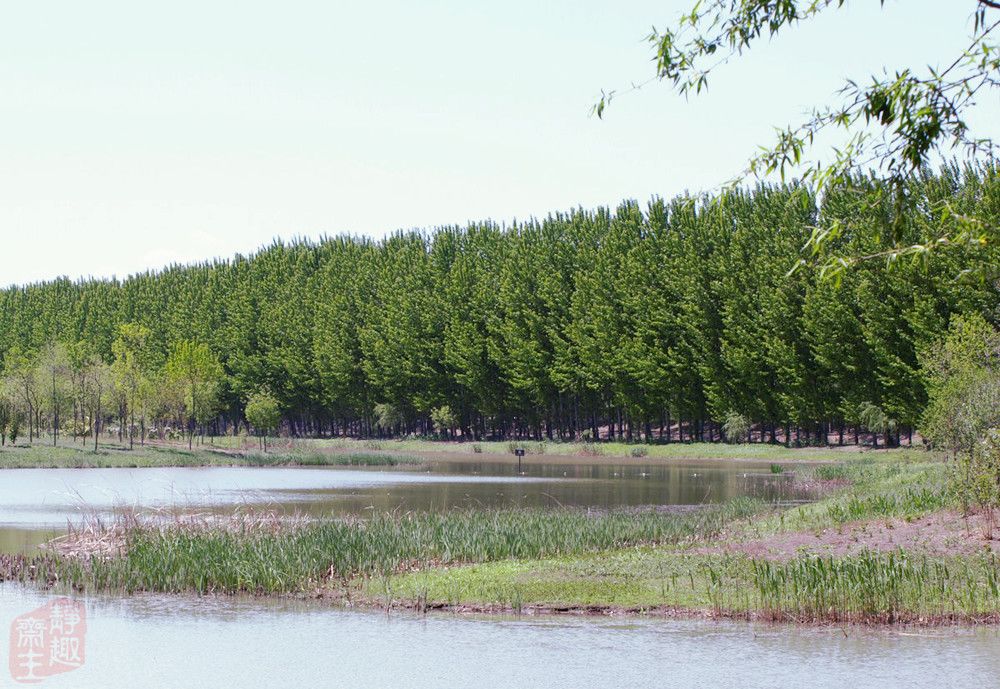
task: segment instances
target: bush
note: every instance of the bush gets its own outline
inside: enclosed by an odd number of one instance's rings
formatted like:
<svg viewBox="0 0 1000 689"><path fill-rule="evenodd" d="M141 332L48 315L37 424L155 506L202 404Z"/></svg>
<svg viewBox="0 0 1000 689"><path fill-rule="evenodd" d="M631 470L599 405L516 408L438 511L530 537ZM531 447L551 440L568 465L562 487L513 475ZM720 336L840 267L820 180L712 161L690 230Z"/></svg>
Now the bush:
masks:
<svg viewBox="0 0 1000 689"><path fill-rule="evenodd" d="M444 405L431 410L431 420L437 433L442 435L454 429L459 423L458 415L452 411L449 405Z"/></svg>
<svg viewBox="0 0 1000 689"><path fill-rule="evenodd" d="M722 432L726 442L732 444L745 442L752 427L750 420L746 416L734 411L732 411L727 414L722 428Z"/></svg>
<svg viewBox="0 0 1000 689"><path fill-rule="evenodd" d="M483 452L483 447L479 444L477 443L472 445L472 449L473 453L480 454Z"/></svg>
<svg viewBox="0 0 1000 689"><path fill-rule="evenodd" d="M646 457L648 454L648 448L642 446L638 446L630 449L629 453L631 457L638 458Z"/></svg>
<svg viewBox="0 0 1000 689"><path fill-rule="evenodd" d="M1000 505L1000 430L993 429L973 448L972 452L961 454L952 472L954 489L958 496L964 511L968 511L971 505L977 505L985 515L984 537L992 541L995 522L995 511Z"/></svg>
<svg viewBox="0 0 1000 689"><path fill-rule="evenodd" d="M405 420L402 413L394 405L386 403L375 404L374 411L377 425L385 431L391 431L397 426L401 425Z"/></svg>
<svg viewBox="0 0 1000 689"><path fill-rule="evenodd" d="M920 362L927 384L928 402L920 421L921 433L930 446L956 454L970 454L990 429L1000 427L1000 332L978 315L956 316L952 321L947 335L921 353Z"/></svg>

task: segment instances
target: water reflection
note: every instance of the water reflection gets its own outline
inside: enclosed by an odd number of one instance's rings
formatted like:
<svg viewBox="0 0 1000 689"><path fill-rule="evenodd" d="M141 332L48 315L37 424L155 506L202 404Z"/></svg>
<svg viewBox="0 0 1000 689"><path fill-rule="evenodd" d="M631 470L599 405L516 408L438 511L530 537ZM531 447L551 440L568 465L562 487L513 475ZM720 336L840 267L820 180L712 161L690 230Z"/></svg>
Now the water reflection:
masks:
<svg viewBox="0 0 1000 689"><path fill-rule="evenodd" d="M997 632L993 629L909 631L845 630L678 621L559 618L488 619L445 615L424 617L357 612L286 601L141 597L129 599L88 599L87 663L79 670L45 680L45 686L112 689L120 687L237 686L246 689L282 686L319 686L364 688L515 687L629 688L774 687L808 686L812 688L951 687L960 678L976 678L987 687L1000 675ZM0 586L0 623L45 603L45 597L13 585Z"/></svg>
<svg viewBox="0 0 1000 689"><path fill-rule="evenodd" d="M106 519L115 509L123 507L164 511L205 511L224 512L240 509L263 509L320 516L369 513L374 510L444 510L460 507L549 507L564 506L606 508L654 505L696 505L748 495L771 501L803 500L811 496L787 474L762 473L760 464L710 461L677 461L655 464L610 464L554 462L525 463L519 476L511 463L494 461L439 461L423 467L369 470L321 467L299 468L254 468L238 467L103 469L23 469L0 472L0 549L7 552L27 550L51 537L53 531L94 514Z"/></svg>

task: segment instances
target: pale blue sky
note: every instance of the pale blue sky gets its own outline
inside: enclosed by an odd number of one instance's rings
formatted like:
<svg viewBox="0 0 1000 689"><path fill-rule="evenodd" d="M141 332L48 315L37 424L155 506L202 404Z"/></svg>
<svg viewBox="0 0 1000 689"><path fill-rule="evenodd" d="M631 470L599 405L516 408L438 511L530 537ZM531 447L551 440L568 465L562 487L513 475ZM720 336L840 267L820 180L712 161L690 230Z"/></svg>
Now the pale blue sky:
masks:
<svg viewBox="0 0 1000 689"><path fill-rule="evenodd" d="M877 0L863 0L765 45L719 73L707 94L687 103L656 85L617 100L603 122L588 115L601 89L648 79L650 51L643 38L652 24L670 24L693 0L615 2L584 0L473 2L466 0L354 2L190 2L40 0L6 4L0 26L0 284L19 283L64 275L124 275L147 268L251 251L274 238L346 233L380 236L399 228L428 227L485 218L508 220L581 205L587 207L712 188L739 171L758 143L769 141L773 125L797 121L810 105L827 101L846 76L863 77L876 69L948 62L968 41L972 0L890 0L880 13Z"/></svg>

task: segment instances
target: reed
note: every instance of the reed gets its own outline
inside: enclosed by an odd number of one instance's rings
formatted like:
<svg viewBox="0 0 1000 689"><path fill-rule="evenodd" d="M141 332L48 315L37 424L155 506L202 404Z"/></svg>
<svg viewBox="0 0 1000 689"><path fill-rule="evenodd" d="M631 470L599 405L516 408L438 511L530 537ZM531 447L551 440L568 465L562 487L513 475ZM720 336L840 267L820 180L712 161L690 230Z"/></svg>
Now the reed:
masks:
<svg viewBox="0 0 1000 689"><path fill-rule="evenodd" d="M751 580L756 596L755 606L769 618L814 621L856 621L889 623L926 618L970 618L996 614L1000 609L1000 564L992 553L967 558L933 559L913 556L901 550L885 553L865 552L855 556L836 558L802 557L786 562L760 560L751 562Z"/></svg>
<svg viewBox="0 0 1000 689"><path fill-rule="evenodd" d="M381 513L364 520L322 520L269 529L253 528L253 523L189 527L178 525L131 524L126 527L121 557L67 557L47 560L59 580L81 589L130 592L136 591L271 594L311 590L327 580L388 574L433 566L515 559L533 559L598 552L646 544L674 544L715 535L728 523L763 509L763 504L745 498L726 504L683 513L642 510L595 512L569 509L549 510L484 510L437 513ZM33 570L38 578L51 578L51 571Z"/></svg>

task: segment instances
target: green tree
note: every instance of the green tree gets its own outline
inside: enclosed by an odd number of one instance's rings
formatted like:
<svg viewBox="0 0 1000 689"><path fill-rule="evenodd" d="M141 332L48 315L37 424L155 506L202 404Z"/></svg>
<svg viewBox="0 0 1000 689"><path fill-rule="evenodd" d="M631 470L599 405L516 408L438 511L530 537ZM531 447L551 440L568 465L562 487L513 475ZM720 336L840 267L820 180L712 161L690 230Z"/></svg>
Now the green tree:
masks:
<svg viewBox="0 0 1000 689"><path fill-rule="evenodd" d="M189 449L193 448L193 439L197 424L203 426L214 417L218 409L219 395L224 375L221 365L206 345L190 340L183 340L176 343L172 348L165 367L165 380L177 390L177 411L185 423L189 441Z"/></svg>
<svg viewBox="0 0 1000 689"><path fill-rule="evenodd" d="M29 443L34 439L34 422L40 412L40 387L35 355L29 354L22 350L18 344L6 353L4 361L4 371L8 389L16 396L21 412L19 418L27 420L29 435Z"/></svg>
<svg viewBox="0 0 1000 689"><path fill-rule="evenodd" d="M940 154L958 151L969 160L990 159L996 154L995 142L974 133L969 115L982 92L1000 88L1000 47L994 38L1000 23L1000 3L993 0L970 0L954 4L957 22L973 13L969 46L947 64L925 68L907 67L845 82L838 103L816 106L803 122L778 129L776 141L751 158L742 175L795 174L819 196L872 170L886 180L884 190L897 210L916 211L905 191L910 178ZM669 84L674 91L685 97L703 92L715 70L739 57L763 39L772 38L826 12L843 8L847 0L699 0L669 28L655 29L646 37L654 51L655 79ZM945 201L934 207L932 232L913 245L903 241L900 218L906 213L898 213L868 231L881 240L878 249L868 254L830 255L823 267L824 274L839 274L849 265L870 259L920 255L945 246L977 245L997 241L997 226L985 217L955 212L953 205ZM834 220L817 224L808 244L814 257L849 228ZM814 139L832 132L844 141L828 154L811 155ZM601 118L616 92L604 92L593 110Z"/></svg>
<svg viewBox="0 0 1000 689"><path fill-rule="evenodd" d="M136 427L136 415L138 411L141 428L141 442L145 441L146 413L148 398L151 391L148 381L152 366L148 343L151 333L145 326L133 323L121 325L118 336L112 344L112 351L114 358L111 368L116 389L124 404L120 421L125 426L127 418L129 448L133 449Z"/></svg>
<svg viewBox="0 0 1000 689"><path fill-rule="evenodd" d="M14 403L9 399L6 390L0 389L0 446L6 445L9 430L11 426L15 409Z"/></svg>
<svg viewBox="0 0 1000 689"><path fill-rule="evenodd" d="M57 446L62 413L71 399L70 380L70 360L66 346L61 343L47 343L39 354L37 380L44 386L45 394L41 396L47 406L53 446Z"/></svg>
<svg viewBox="0 0 1000 689"><path fill-rule="evenodd" d="M110 366L96 355L92 354L86 357L81 365L81 387L80 392L81 412L85 417L89 417L89 428L93 438L94 452L98 452L98 447L100 432L104 425L105 413L111 399L114 386L113 377Z"/></svg>
<svg viewBox="0 0 1000 689"><path fill-rule="evenodd" d="M277 430L281 420L281 413L278 401L268 390L262 390L251 395L246 404L244 412L247 420L260 436L261 448L266 454L266 438L268 433Z"/></svg>
<svg viewBox="0 0 1000 689"><path fill-rule="evenodd" d="M926 440L934 446L956 455L971 456L978 445L991 429L1000 428L1000 332L977 313L955 317L946 336L926 348L922 353L921 361L928 388L929 401L921 420L921 429Z"/></svg>

